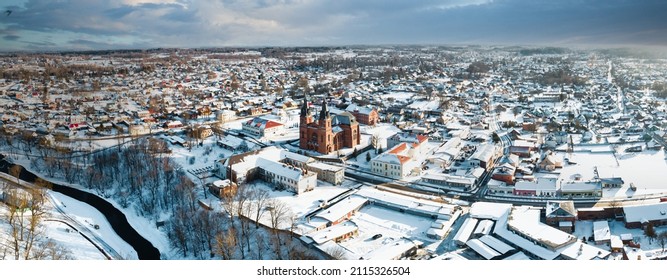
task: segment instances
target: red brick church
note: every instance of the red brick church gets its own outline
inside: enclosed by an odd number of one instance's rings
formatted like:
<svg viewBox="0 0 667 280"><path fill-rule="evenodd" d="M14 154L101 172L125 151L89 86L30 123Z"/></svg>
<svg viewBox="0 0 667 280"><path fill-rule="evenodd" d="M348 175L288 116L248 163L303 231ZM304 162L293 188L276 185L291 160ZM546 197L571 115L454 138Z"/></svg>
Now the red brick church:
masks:
<svg viewBox="0 0 667 280"><path fill-rule="evenodd" d="M316 151L322 154L327 154L345 148L350 148L354 147L360 143L360 138L359 125L355 117L350 112L345 112L331 117L327 108L326 99L323 102L321 111L320 111L318 120L314 121L311 113L308 107L308 100L304 98L300 114L300 149Z"/></svg>

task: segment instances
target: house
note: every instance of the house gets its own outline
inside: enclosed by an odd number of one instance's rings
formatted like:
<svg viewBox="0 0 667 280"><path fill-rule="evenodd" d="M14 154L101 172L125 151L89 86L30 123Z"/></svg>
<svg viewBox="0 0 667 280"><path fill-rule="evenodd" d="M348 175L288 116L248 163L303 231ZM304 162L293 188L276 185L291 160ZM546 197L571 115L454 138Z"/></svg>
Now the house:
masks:
<svg viewBox="0 0 667 280"><path fill-rule="evenodd" d="M577 218L577 211L575 207L573 201L548 201L546 207L545 212L546 220L546 224L556 227L561 230L565 232L571 233L575 230L574 226Z"/></svg>
<svg viewBox="0 0 667 280"><path fill-rule="evenodd" d="M379 116L378 112L375 108L371 108L359 106L355 104L351 104L344 109L349 112L356 118L359 123L367 125L373 126L379 123Z"/></svg>
<svg viewBox="0 0 667 280"><path fill-rule="evenodd" d="M555 155L552 153L548 153L547 155L546 153L538 163L538 167L542 170L551 171L553 171L558 168L562 168L563 166L563 161L560 157Z"/></svg>
<svg viewBox="0 0 667 280"><path fill-rule="evenodd" d="M618 253L619 253L623 252L624 244L620 236L616 235L612 235L610 240L610 244L611 252Z"/></svg>
<svg viewBox="0 0 667 280"><path fill-rule="evenodd" d="M487 171L491 171L494 166L494 161L501 155L500 150L495 144L491 143L487 143L479 146L475 152L470 156L470 160L473 164L483 168Z"/></svg>
<svg viewBox="0 0 667 280"><path fill-rule="evenodd" d="M217 145L221 147L230 151L239 151L245 152L242 148L244 144L243 143L245 140L242 139L237 137L230 134L226 134L223 138L216 141ZM245 145L246 145L247 148L247 142Z"/></svg>
<svg viewBox="0 0 667 280"><path fill-rule="evenodd" d="M419 164L413 161L411 157L411 146L406 143L402 143L381 154L373 158L370 162L372 173L396 179L402 179L410 174L415 168L419 170L420 169Z"/></svg>
<svg viewBox="0 0 667 280"><path fill-rule="evenodd" d="M284 131L284 125L280 123L262 118L256 117L252 119L242 123L242 131L250 135L258 137L265 137L279 134Z"/></svg>
<svg viewBox="0 0 667 280"><path fill-rule="evenodd" d="M314 173L306 171L274 161L269 160L259 157L256 162L259 169L259 178L274 185L278 189L286 189L298 194L312 190L316 187L317 175Z"/></svg>
<svg viewBox="0 0 667 280"><path fill-rule="evenodd" d="M594 240L597 246L598 245L609 244L611 239L611 234L608 222L605 220L601 221L594 221L593 224L593 234Z"/></svg>
<svg viewBox="0 0 667 280"><path fill-rule="evenodd" d="M509 151L511 154L515 154L521 157L530 157L531 153L532 152L536 150L537 148L536 144L532 142L523 140L516 140L512 142L512 147L511 145Z"/></svg>
<svg viewBox="0 0 667 280"><path fill-rule="evenodd" d="M182 122L177 120L178 121L171 121L164 124L164 128L172 129L181 127L183 126Z"/></svg>
<svg viewBox="0 0 667 280"><path fill-rule="evenodd" d="M232 196L236 193L237 187L236 183L231 182L228 178L224 180L217 180L211 183L207 183L208 190L214 195L219 198L222 198L228 196Z"/></svg>
<svg viewBox="0 0 667 280"><path fill-rule="evenodd" d="M496 180L501 181L509 185L513 185L514 183L515 178L514 176L516 171L516 167L511 165L512 164L505 163L495 168L492 174L492 179Z"/></svg>

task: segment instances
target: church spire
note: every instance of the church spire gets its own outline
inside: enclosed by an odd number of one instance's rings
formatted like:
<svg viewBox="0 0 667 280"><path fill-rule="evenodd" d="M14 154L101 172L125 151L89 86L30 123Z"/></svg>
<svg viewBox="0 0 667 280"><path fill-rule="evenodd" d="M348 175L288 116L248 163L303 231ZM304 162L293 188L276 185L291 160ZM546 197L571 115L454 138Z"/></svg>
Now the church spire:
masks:
<svg viewBox="0 0 667 280"><path fill-rule="evenodd" d="M330 115L329 114L327 107L327 98L325 97L324 101L323 99L322 109L321 109L319 118L320 120L324 120L328 119ZM328 95L327 96L328 98Z"/></svg>
<svg viewBox="0 0 667 280"><path fill-rule="evenodd" d="M308 103L307 94L304 94L304 98L301 109L300 116L302 118L304 118L308 116Z"/></svg>

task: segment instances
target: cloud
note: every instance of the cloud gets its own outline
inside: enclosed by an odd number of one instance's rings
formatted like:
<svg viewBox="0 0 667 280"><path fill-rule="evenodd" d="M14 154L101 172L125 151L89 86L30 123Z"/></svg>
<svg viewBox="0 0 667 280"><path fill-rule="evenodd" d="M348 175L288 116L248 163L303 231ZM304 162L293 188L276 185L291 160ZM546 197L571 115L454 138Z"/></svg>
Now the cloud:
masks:
<svg viewBox="0 0 667 280"><path fill-rule="evenodd" d="M77 48L119 48L131 46L166 47L195 47L241 45L319 45L402 43L502 43L507 44L540 43L586 44L586 43L667 45L667 25L663 13L667 8L667 1L592 0L588 1L574 0L551 1L543 0L430 0L416 1L394 0L344 0L330 1L308 0L69 0L62 1L41 0L28 0L21 4L12 4L14 13L0 24L0 28L13 30L12 35L31 42L53 42L62 49ZM13 37L0 38L0 51L3 40L10 41ZM46 40L59 37L66 37L60 40Z"/></svg>
<svg viewBox="0 0 667 280"><path fill-rule="evenodd" d="M3 36L3 39L10 41L15 41L21 38L20 36L14 35L7 35Z"/></svg>

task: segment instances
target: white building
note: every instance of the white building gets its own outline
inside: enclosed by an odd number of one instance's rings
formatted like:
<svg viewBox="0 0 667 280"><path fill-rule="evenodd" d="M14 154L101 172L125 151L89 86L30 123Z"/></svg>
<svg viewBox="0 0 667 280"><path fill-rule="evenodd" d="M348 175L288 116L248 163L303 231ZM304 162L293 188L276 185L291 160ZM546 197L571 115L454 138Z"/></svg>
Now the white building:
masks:
<svg viewBox="0 0 667 280"><path fill-rule="evenodd" d="M308 172L301 169L277 162L265 159L261 157L257 159L257 166L259 169L259 176L262 180L275 185L280 188L285 188L297 194L300 194L314 189L317 183L317 177L316 173Z"/></svg>
<svg viewBox="0 0 667 280"><path fill-rule="evenodd" d="M243 132L244 132L257 137L262 137L276 135L282 133L284 130L284 125L280 123L271 120L267 120L262 118L257 117L250 120L242 123L242 128Z"/></svg>
<svg viewBox="0 0 667 280"><path fill-rule="evenodd" d="M370 163L372 173L396 179L402 179L409 175L415 168L419 169L419 164L413 161L410 154L410 145L407 143L401 143L388 151L373 158Z"/></svg>

